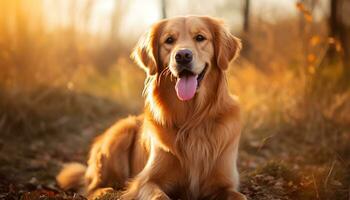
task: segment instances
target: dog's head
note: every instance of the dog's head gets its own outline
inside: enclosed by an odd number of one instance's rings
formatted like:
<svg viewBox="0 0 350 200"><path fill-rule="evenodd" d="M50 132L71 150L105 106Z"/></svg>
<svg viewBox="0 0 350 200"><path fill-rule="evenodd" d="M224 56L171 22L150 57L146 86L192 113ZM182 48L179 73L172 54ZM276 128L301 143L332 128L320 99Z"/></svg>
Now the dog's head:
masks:
<svg viewBox="0 0 350 200"><path fill-rule="evenodd" d="M163 72L169 70L172 76L176 78L175 90L177 95L180 100L184 101L192 99L201 88L212 83L207 83L209 74L214 71L223 71L227 69L230 61L237 57L241 46L240 40L235 37L227 30L222 21L214 18L202 16L189 16L187 17L177 17L161 21L152 26L142 37L139 41L132 55L139 65L144 68L149 76L157 75L161 76Z"/></svg>

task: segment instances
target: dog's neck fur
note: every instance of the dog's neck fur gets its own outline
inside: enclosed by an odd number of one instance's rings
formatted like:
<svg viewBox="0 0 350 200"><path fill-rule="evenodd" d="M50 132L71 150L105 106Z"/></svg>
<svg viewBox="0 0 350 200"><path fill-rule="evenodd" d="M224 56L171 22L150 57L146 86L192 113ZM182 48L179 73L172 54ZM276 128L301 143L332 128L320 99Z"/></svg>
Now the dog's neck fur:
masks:
<svg viewBox="0 0 350 200"><path fill-rule="evenodd" d="M148 77L147 83L145 87L146 100L145 113L149 113L149 117L154 118L151 120L165 127L174 128L180 130L184 130L192 126L192 127L202 122L203 118L207 118L214 117L222 112L224 112L229 103L227 101L229 94L227 86L226 77L225 73L217 68L213 69L208 75L205 80L203 80L200 87L208 87L206 88L201 88L194 98L188 101L180 101L176 95L175 86L176 81L174 77L167 76L157 77L157 74L153 77ZM207 84L203 82L207 80Z"/></svg>

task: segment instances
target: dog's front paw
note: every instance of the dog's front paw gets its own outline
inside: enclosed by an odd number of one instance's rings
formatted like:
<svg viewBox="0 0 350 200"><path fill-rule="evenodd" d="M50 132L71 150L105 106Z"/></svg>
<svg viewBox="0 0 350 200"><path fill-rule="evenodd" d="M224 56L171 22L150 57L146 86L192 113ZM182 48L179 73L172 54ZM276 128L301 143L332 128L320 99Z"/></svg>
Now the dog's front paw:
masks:
<svg viewBox="0 0 350 200"><path fill-rule="evenodd" d="M122 200L171 200L166 194L166 193L159 188L156 184L151 183L147 183L141 186L136 182L133 183L135 184L131 184L131 188L130 186L127 191L124 192L120 198Z"/></svg>
<svg viewBox="0 0 350 200"><path fill-rule="evenodd" d="M129 195L124 195L126 194L122 195L119 199L120 200L171 200L167 195L163 194L157 194L150 196L144 196L140 195L139 197L133 197Z"/></svg>
<svg viewBox="0 0 350 200"><path fill-rule="evenodd" d="M234 191L222 191L223 190L216 192L217 193L211 195L204 198L202 199L205 200L247 200L246 196L241 193Z"/></svg>
<svg viewBox="0 0 350 200"><path fill-rule="evenodd" d="M99 188L95 190L90 192L88 195L88 199L94 200L95 199L101 199L106 196L111 196L111 197L115 196L115 198L118 198L117 193L114 189L109 187L107 188Z"/></svg>
<svg viewBox="0 0 350 200"><path fill-rule="evenodd" d="M163 194L157 194L159 195L155 195L155 196L150 199L152 200L171 200L167 195Z"/></svg>
<svg viewBox="0 0 350 200"><path fill-rule="evenodd" d="M246 196L241 193L237 192L231 192L228 197L227 200L247 200Z"/></svg>

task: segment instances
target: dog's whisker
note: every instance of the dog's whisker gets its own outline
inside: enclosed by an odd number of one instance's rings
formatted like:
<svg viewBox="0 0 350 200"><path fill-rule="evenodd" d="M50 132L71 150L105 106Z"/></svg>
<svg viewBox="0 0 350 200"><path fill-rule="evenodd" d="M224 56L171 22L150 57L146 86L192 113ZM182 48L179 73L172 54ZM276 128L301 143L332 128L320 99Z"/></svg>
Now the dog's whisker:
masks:
<svg viewBox="0 0 350 200"><path fill-rule="evenodd" d="M168 72L169 70L170 72L169 67L167 67L163 69L157 77L157 86L159 86L161 81L162 76L166 77Z"/></svg>
<svg viewBox="0 0 350 200"><path fill-rule="evenodd" d="M164 73L165 76L170 76L170 80L173 81L173 76L172 75L169 67L167 67L165 72Z"/></svg>

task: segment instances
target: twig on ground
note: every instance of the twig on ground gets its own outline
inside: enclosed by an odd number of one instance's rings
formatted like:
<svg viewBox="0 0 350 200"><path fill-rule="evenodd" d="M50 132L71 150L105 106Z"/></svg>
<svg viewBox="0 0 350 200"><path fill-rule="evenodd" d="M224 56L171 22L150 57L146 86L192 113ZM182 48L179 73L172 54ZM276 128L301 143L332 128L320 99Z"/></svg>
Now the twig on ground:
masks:
<svg viewBox="0 0 350 200"><path fill-rule="evenodd" d="M320 199L320 198L317 185L315 177L313 172L312 174L313 182L316 195L316 198L319 199Z"/></svg>
<svg viewBox="0 0 350 200"><path fill-rule="evenodd" d="M324 185L325 190L327 191L327 187L329 179L333 171L336 161L335 159L332 163L331 167L325 180Z"/></svg>
<svg viewBox="0 0 350 200"><path fill-rule="evenodd" d="M274 135L270 135L270 136L264 138L258 148L258 152L259 151L263 148L267 141L269 139L273 137L274 137Z"/></svg>

